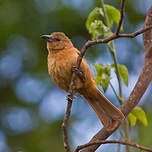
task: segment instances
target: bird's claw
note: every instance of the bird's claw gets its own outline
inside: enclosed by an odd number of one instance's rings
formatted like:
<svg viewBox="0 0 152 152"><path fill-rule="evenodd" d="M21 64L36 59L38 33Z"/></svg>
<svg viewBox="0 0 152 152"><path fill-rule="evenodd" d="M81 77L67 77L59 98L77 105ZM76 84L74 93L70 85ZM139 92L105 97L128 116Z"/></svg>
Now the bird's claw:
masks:
<svg viewBox="0 0 152 152"><path fill-rule="evenodd" d="M78 75L82 82L85 82L85 78L82 71L75 66L72 67L72 72L74 72Z"/></svg>
<svg viewBox="0 0 152 152"><path fill-rule="evenodd" d="M69 93L68 93L66 97L67 100L71 100L71 101L76 97L74 96Z"/></svg>

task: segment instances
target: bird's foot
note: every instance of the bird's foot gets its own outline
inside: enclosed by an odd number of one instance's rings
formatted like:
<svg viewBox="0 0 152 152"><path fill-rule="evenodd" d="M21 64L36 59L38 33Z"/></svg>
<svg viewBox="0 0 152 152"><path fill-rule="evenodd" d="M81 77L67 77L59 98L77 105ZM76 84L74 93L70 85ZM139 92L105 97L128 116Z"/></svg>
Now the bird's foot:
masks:
<svg viewBox="0 0 152 152"><path fill-rule="evenodd" d="M68 93L66 97L67 100L71 100L71 101L76 97L73 95L71 95L71 93Z"/></svg>
<svg viewBox="0 0 152 152"><path fill-rule="evenodd" d="M74 72L78 75L82 82L85 82L85 78L83 74L83 71L82 71L75 66L72 67L72 72Z"/></svg>

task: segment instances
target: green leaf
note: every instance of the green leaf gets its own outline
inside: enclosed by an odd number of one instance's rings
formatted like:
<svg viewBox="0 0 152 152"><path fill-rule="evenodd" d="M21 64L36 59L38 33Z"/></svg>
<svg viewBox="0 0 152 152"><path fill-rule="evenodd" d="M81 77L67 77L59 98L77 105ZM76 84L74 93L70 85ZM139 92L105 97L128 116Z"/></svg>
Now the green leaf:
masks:
<svg viewBox="0 0 152 152"><path fill-rule="evenodd" d="M108 18L109 20L110 26L109 28L106 24L105 26L105 21L104 17L105 19L104 13L102 8L97 7L91 11L86 21L86 27L88 31L92 36L93 41L94 40L98 38L100 36L104 36L102 37L106 38L112 35L114 33L112 33L110 28L112 27L113 23L119 24L120 14L119 10L118 10L112 6L108 5L106 5L104 6L107 13ZM122 26L121 29L122 31Z"/></svg>
<svg viewBox="0 0 152 152"><path fill-rule="evenodd" d="M95 21L96 20L101 20L102 22L102 17L104 13L103 12L102 8L99 8L97 7L91 11L87 19L86 24L86 28L89 30L91 23Z"/></svg>
<svg viewBox="0 0 152 152"><path fill-rule="evenodd" d="M103 36L105 38L111 36L113 34L109 28L110 27L104 26L106 25L102 22L104 22L104 17L103 19L104 14L102 8L98 8L98 7L96 8L90 13L86 22L86 27L89 32L92 36L93 41L94 40L98 38L99 36Z"/></svg>
<svg viewBox="0 0 152 152"><path fill-rule="evenodd" d="M111 28L113 26L113 22L114 23L118 25L120 18L120 11L114 7L109 5L104 5L109 21L110 25ZM123 30L123 26L121 26L121 30Z"/></svg>
<svg viewBox="0 0 152 152"><path fill-rule="evenodd" d="M102 21L100 20L95 20L95 21L91 23L89 28L89 32L92 36L93 41L94 40L98 38L98 37L102 35L102 33L101 29L104 28L104 25Z"/></svg>
<svg viewBox="0 0 152 152"><path fill-rule="evenodd" d="M136 106L132 111L132 114L136 116L139 121L145 126L149 125L148 124L146 113L144 111L141 107Z"/></svg>
<svg viewBox="0 0 152 152"><path fill-rule="evenodd" d="M118 65L121 77L122 77L126 85L127 87L128 85L128 71L126 67L127 66L122 65Z"/></svg>
<svg viewBox="0 0 152 152"><path fill-rule="evenodd" d="M118 66L120 73L121 78L123 79L125 84L126 84L127 87L128 85L128 71L126 67L127 66L121 65L119 64ZM115 69L115 68L114 64L111 64L111 67ZM116 69L115 72L116 74Z"/></svg>
<svg viewBox="0 0 152 152"><path fill-rule="evenodd" d="M92 39L94 40L98 38L100 36L104 36L102 37L106 38L112 35L113 34L107 26L105 26L101 20L95 20L95 21L91 23L88 30L91 35L92 35Z"/></svg>
<svg viewBox="0 0 152 152"><path fill-rule="evenodd" d="M133 115L131 111L128 116L129 120L131 124L131 126L135 126L136 124L137 119L135 115L134 114Z"/></svg>
<svg viewBox="0 0 152 152"><path fill-rule="evenodd" d="M111 70L111 66L107 66L109 65L105 66L101 65L103 64L99 64L95 63L94 66L96 70L96 75L95 80L96 84L100 84L102 87L105 93L106 89L107 90L110 80Z"/></svg>

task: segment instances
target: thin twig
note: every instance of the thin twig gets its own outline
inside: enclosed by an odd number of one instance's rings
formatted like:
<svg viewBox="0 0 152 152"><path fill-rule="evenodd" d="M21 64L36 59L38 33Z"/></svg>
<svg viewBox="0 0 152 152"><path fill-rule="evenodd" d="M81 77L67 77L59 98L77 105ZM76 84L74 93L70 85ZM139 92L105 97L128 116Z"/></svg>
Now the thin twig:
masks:
<svg viewBox="0 0 152 152"><path fill-rule="evenodd" d="M103 11L105 24L108 28L109 27L110 30L110 25L107 13L104 6L106 6L104 4L104 0L101 0L101 7Z"/></svg>
<svg viewBox="0 0 152 152"><path fill-rule="evenodd" d="M119 85L118 89L119 87L119 99L121 100L118 100L121 105L123 102L123 97L122 88L122 84L120 72L118 63L115 48L114 50L114 45L112 42L112 46L109 47L111 54L113 58L115 71L118 82L118 87Z"/></svg>
<svg viewBox="0 0 152 152"><path fill-rule="evenodd" d="M73 98L70 98L70 96L67 96L68 103L65 116L64 115L64 119L62 125L63 131L64 143L64 147L66 151L67 152L71 152L70 145L69 144L68 133L67 129L68 121L69 120L71 111L72 103Z"/></svg>
<svg viewBox="0 0 152 152"><path fill-rule="evenodd" d="M133 38L151 29L152 29L152 25L149 26L144 28L143 28L140 30L133 33L131 33L127 34L129 33L119 34L118 35L114 34L111 36L107 38L103 39L99 39L92 41L88 41L85 45L87 48L96 44L103 43L107 43L113 40L120 38Z"/></svg>
<svg viewBox="0 0 152 152"><path fill-rule="evenodd" d="M108 141L102 140L104 141L100 141L92 143L85 144L77 147L74 152L79 152L79 150L81 150L89 146L95 145L98 144L106 144L115 143L119 144L126 145L137 148L141 150L148 151L148 152L152 152L152 149L150 148L145 147L135 143L126 142L118 140L106 140Z"/></svg>
<svg viewBox="0 0 152 152"><path fill-rule="evenodd" d="M125 8L125 0L121 0L120 13L120 19L116 30L116 34L117 36L120 32L123 20L124 16ZM124 123L125 137L125 141L128 142L129 140L129 130L128 132L129 128L129 123L128 125L127 120L125 120ZM120 100L121 98L120 102L121 100L122 102L119 103L122 105L123 101L122 93L122 91L121 89L120 96ZM130 148L127 144L126 148L126 152L130 152ZM120 81L119 79L121 78L117 79ZM122 85L121 88L122 89Z"/></svg>
<svg viewBox="0 0 152 152"><path fill-rule="evenodd" d="M110 85L115 95L121 104L123 103L122 99L120 98L116 91L111 82L109 82Z"/></svg>
<svg viewBox="0 0 152 152"><path fill-rule="evenodd" d="M152 25L149 26L144 28L143 28L140 30L133 33L129 33L119 34L118 35L114 34L111 36L107 38L94 40L89 40L86 42L81 50L81 52L78 58L77 67L78 69L78 65L80 66L81 61L85 53L87 48L97 44L106 43L107 43L113 40L120 38L133 38L151 29L152 29Z"/></svg>
<svg viewBox="0 0 152 152"><path fill-rule="evenodd" d="M130 140L130 129L128 120L127 117L124 121L124 124L125 136L124 140L125 138L125 142L129 142ZM126 147L126 152L131 152L130 148L127 144Z"/></svg>
<svg viewBox="0 0 152 152"><path fill-rule="evenodd" d="M123 20L124 16L124 12L125 0L121 0L120 14L120 20L116 30L116 35L118 35L120 31Z"/></svg>

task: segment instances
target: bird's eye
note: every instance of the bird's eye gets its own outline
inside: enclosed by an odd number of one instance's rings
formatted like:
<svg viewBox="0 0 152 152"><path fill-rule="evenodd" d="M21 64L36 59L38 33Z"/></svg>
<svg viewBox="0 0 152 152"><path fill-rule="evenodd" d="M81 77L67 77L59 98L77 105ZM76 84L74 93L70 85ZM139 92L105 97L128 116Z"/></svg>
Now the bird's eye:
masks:
<svg viewBox="0 0 152 152"><path fill-rule="evenodd" d="M57 40L55 41L60 41L62 40L58 38L54 38Z"/></svg>

